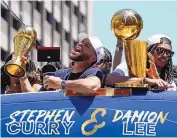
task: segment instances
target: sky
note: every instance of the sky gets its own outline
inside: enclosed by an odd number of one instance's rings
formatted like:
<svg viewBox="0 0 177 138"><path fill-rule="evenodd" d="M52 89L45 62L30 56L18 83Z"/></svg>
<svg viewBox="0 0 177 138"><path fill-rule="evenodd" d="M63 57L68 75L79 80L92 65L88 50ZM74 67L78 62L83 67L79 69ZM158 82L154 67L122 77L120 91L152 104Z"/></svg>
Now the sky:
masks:
<svg viewBox="0 0 177 138"><path fill-rule="evenodd" d="M173 57L173 63L177 65L177 1L146 1L93 1L93 7L94 5L93 12L94 13L93 20L93 35L98 37L102 42L104 46L110 50L113 56L115 51L117 40L113 33L112 33L110 25L112 16L118 11L122 9L132 9L139 13L143 20L143 28L140 34L136 39L136 40L140 40L147 41L147 40L151 35L159 33L163 33L167 35L171 38L173 50L175 53ZM124 56L123 58L123 62L125 60Z"/></svg>

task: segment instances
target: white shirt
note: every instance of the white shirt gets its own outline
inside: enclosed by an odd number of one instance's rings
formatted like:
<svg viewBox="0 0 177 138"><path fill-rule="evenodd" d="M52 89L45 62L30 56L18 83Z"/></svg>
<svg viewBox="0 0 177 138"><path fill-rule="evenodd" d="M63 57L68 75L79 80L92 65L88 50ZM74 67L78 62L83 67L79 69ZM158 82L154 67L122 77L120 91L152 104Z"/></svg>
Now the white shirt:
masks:
<svg viewBox="0 0 177 138"><path fill-rule="evenodd" d="M119 64L113 72L114 73L116 73L120 75L121 76L129 76L128 69L126 62L121 62L123 63Z"/></svg>
<svg viewBox="0 0 177 138"><path fill-rule="evenodd" d="M128 68L126 62L121 62L123 63L119 64L113 72L114 73L119 74L121 76L129 76ZM171 84L169 84L169 89L168 87L167 91L176 91L177 89L176 85L174 81L173 80Z"/></svg>

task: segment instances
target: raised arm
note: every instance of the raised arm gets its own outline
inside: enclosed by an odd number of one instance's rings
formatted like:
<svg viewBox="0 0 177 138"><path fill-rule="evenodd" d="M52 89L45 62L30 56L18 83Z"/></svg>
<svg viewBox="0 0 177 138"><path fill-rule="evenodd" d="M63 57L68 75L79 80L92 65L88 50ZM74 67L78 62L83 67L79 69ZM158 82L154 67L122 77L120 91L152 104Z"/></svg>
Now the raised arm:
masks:
<svg viewBox="0 0 177 138"><path fill-rule="evenodd" d="M123 44L123 40L118 38L117 39L117 43L116 47L115 52L113 63L113 70L115 70L115 68L122 62L122 58Z"/></svg>
<svg viewBox="0 0 177 138"><path fill-rule="evenodd" d="M25 79L21 78L20 77L20 81L21 91L24 92L35 92L40 91L38 90L42 87L40 86L42 85L36 84L32 86L29 81L28 78L23 78ZM34 87L33 88L33 86L34 86Z"/></svg>

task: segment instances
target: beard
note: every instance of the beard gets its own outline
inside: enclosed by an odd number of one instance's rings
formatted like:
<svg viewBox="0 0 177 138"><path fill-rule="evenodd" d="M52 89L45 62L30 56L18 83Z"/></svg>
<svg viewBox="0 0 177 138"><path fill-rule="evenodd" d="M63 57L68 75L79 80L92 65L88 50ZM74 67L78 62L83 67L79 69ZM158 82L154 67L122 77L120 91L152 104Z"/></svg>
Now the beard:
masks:
<svg viewBox="0 0 177 138"><path fill-rule="evenodd" d="M77 52L77 53L72 51L69 55L69 58L73 61L77 62L80 61L84 61L89 60L90 56L88 54L82 53Z"/></svg>

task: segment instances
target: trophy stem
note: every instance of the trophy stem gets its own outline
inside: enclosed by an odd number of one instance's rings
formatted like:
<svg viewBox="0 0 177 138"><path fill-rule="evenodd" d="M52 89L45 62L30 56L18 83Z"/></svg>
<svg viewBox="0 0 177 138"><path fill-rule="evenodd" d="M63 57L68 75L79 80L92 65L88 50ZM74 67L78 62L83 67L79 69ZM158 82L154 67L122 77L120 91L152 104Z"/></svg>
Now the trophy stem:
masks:
<svg viewBox="0 0 177 138"><path fill-rule="evenodd" d="M129 40L124 43L125 47L125 56L127 65L129 72L129 76L131 77L135 77L142 78L146 77L147 61L147 42L143 41L135 40Z"/></svg>

